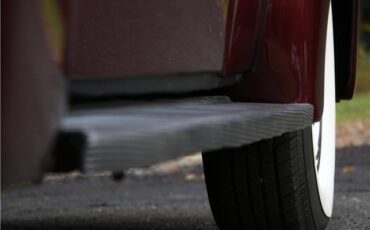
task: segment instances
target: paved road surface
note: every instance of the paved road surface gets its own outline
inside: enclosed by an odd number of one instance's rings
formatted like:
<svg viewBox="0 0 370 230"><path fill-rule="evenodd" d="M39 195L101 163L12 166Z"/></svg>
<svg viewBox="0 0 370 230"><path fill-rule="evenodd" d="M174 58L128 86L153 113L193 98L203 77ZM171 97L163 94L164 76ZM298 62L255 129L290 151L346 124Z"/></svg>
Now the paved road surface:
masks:
<svg viewBox="0 0 370 230"><path fill-rule="evenodd" d="M154 175L143 178L130 176L121 182L116 182L107 177L77 177L73 179L58 180L35 186L23 186L2 191L2 229L141 229L216 230L208 203L203 179L196 175L201 175L201 166L180 170L167 176ZM338 230L363 229L370 229L370 146L345 148L338 150L334 215L328 229Z"/></svg>

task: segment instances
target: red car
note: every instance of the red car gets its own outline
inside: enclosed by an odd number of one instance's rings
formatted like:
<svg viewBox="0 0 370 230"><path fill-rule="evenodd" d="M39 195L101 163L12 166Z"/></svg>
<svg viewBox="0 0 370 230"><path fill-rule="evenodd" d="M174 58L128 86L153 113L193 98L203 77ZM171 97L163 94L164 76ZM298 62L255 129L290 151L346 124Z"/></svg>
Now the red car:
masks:
<svg viewBox="0 0 370 230"><path fill-rule="evenodd" d="M145 166L196 151L202 151L205 177L210 204L217 225L222 229L324 229L332 214L334 183L335 153L335 104L341 100L351 99L354 90L358 33L358 0L159 0L155 1L95 0L3 0L1 9L2 17L2 107L2 185L38 179L47 171L65 171L78 169L84 172L107 170L120 172L131 167Z"/></svg>

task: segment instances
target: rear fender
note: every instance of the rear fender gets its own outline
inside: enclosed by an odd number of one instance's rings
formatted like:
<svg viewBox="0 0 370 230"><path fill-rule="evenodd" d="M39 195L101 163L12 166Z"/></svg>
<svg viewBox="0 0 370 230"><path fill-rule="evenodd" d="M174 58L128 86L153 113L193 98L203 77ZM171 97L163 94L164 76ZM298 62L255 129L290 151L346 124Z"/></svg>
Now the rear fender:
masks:
<svg viewBox="0 0 370 230"><path fill-rule="evenodd" d="M238 101L257 102L286 103L309 103L315 106L314 121L320 120L323 108L323 85L327 21L330 0L268 0L266 23L258 52L258 56L253 71L245 73L243 79L232 91L233 98Z"/></svg>

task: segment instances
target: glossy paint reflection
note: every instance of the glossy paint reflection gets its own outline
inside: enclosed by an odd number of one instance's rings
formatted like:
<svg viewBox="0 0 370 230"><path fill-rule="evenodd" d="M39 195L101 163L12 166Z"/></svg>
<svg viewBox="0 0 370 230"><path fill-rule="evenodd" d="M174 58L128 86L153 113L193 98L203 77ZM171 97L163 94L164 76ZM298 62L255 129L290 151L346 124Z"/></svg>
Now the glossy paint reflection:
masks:
<svg viewBox="0 0 370 230"><path fill-rule="evenodd" d="M262 37L262 33L264 29L264 21L267 10L267 4L270 0L258 1L253 0L249 1L231 0L229 1L225 44L223 73L226 75L248 71L254 68L254 60L255 62L259 42Z"/></svg>
<svg viewBox="0 0 370 230"><path fill-rule="evenodd" d="M309 103L315 105L315 121L320 118L322 111L322 100L324 67L325 47L326 30L329 0L271 0L271 4L268 11L265 35L260 49L255 71L245 74L242 81L234 90L233 94L235 99L243 101L285 103Z"/></svg>

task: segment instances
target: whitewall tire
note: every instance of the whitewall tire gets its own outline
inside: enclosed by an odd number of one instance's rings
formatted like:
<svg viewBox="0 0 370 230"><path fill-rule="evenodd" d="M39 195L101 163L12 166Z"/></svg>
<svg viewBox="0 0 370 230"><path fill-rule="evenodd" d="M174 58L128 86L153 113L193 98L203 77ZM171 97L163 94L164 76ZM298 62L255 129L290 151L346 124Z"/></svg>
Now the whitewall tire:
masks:
<svg viewBox="0 0 370 230"><path fill-rule="evenodd" d="M334 190L335 157L335 124L336 112L335 107L336 103L335 94L335 82L334 59L334 50L333 35L332 16L331 7L330 7L327 30L326 46L325 67L324 90L324 105L322 118L320 122L316 122L312 127L313 152L315 161L315 168L316 176L320 198L323 210L328 217L330 217L332 213Z"/></svg>
<svg viewBox="0 0 370 230"><path fill-rule="evenodd" d="M216 151L203 153L203 162L205 178L210 205L215 221L221 230L231 229L235 230L252 229L280 230L294 229L321 230L325 229L332 213L334 185L335 155L335 92L333 36L331 11L330 9L327 31L324 88L324 106L322 120L304 129L283 134L283 135L237 148L223 149Z"/></svg>

